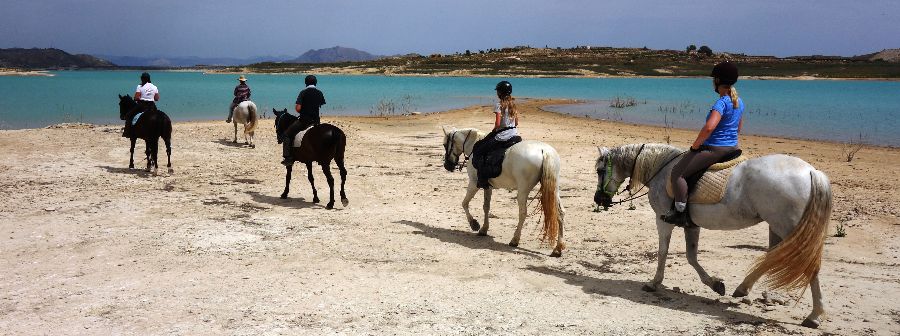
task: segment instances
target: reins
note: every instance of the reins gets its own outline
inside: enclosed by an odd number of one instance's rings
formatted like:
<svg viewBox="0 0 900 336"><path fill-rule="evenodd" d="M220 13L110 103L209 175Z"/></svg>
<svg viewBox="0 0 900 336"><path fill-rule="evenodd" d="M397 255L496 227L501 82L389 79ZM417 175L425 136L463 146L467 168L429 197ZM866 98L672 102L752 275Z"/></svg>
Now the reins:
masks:
<svg viewBox="0 0 900 336"><path fill-rule="evenodd" d="M637 159L644 148L645 144L642 145L634 159L633 163L632 174L629 178L629 184L623 191L613 194L618 196L628 190L630 196L626 199L610 202L610 206L613 205L631 201L640 198L649 194L650 190L648 190L642 194L633 197L633 195L638 193L653 179L661 172L663 168L677 158L678 158L688 151L684 151L672 157L658 168L657 171L648 178L646 182L641 184L641 187L633 193L629 190L631 189L634 177L634 173L637 163ZM611 161L607 155L607 160L611 166Z"/></svg>
<svg viewBox="0 0 900 336"><path fill-rule="evenodd" d="M465 147L468 140L472 133L477 131L474 130L467 133L462 144L462 154L464 157L463 161L457 163L456 170L460 171L464 168L466 164L469 159L469 155L465 155ZM453 131L448 139L447 154L446 152L445 157L452 153L455 135L459 131Z"/></svg>

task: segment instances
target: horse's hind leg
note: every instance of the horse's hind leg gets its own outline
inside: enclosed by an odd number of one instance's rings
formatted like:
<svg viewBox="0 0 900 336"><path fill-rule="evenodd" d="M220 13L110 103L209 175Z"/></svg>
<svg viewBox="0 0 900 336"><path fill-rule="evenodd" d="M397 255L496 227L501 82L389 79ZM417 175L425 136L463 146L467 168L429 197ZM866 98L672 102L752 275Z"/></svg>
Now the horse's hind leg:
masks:
<svg viewBox="0 0 900 336"><path fill-rule="evenodd" d="M344 188L347 174L347 170L345 168L344 164L343 157L335 157L335 161L338 167L341 180L340 191L340 195L343 207L345 207L350 203L346 196Z"/></svg>
<svg viewBox="0 0 900 336"><path fill-rule="evenodd" d="M237 143L237 132L238 128L237 125L237 121L233 122L234 130L234 134L233 143Z"/></svg>
<svg viewBox="0 0 900 336"><path fill-rule="evenodd" d="M172 173L175 171L172 169L171 160L171 138L169 137L164 137L163 139L166 147L168 173Z"/></svg>
<svg viewBox="0 0 900 336"><path fill-rule="evenodd" d="M693 267L700 277L702 282L708 286L720 295L725 295L725 287L723 282L721 279L709 276L698 261L698 250L700 229L699 227L685 229L686 254L689 264Z"/></svg>
<svg viewBox="0 0 900 336"><path fill-rule="evenodd" d="M763 276L764 272L761 270L756 270L758 271L748 274L739 286L737 287L732 295L734 297L743 297L747 296L752 288L759 279ZM777 245L782 241L781 237L769 228L769 250L773 249Z"/></svg>
<svg viewBox="0 0 900 336"><path fill-rule="evenodd" d="M327 163L320 164L321 166L327 182L329 186L329 201L326 206L326 209L333 209L334 203L334 179L331 173L330 168L330 162L325 162Z"/></svg>
<svg viewBox="0 0 900 336"><path fill-rule="evenodd" d="M819 318L824 312L821 290L820 288L818 274L816 274L811 280L810 285L813 302L813 310L807 318L803 321L801 325L805 327L814 328L818 328L820 323Z"/></svg>
<svg viewBox="0 0 900 336"><path fill-rule="evenodd" d="M513 236L512 240L510 241L509 245L514 247L518 245L520 240L521 232L523 228L525 219L527 215L527 201L530 189L526 190L520 189L519 188L517 196L518 210L519 208L518 217L518 224Z"/></svg>
<svg viewBox="0 0 900 336"><path fill-rule="evenodd" d="M652 281L641 288L645 291L652 292L656 291L663 281L666 263L667 254L672 233L674 226L665 222L658 218L656 219L659 239L659 247L657 257L657 268L656 273Z"/></svg>
<svg viewBox="0 0 900 336"><path fill-rule="evenodd" d="M134 150L136 143L136 138L130 138L130 150L129 169L133 169L134 167L134 159L133 161Z"/></svg>
<svg viewBox="0 0 900 336"><path fill-rule="evenodd" d="M313 163L309 162L305 164L307 169L308 175L308 179L313 192L313 203L318 203L321 201L320 200L317 195L317 190L314 183L314 179L312 169L312 164Z"/></svg>

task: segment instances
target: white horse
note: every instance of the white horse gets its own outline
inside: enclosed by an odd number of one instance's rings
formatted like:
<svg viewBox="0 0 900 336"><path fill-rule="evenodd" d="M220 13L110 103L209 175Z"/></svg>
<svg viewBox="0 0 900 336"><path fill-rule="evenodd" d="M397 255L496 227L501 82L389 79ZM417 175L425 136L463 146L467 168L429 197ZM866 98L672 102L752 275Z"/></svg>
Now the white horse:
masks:
<svg viewBox="0 0 900 336"><path fill-rule="evenodd" d="M248 100L240 103L234 108L232 121L234 126L234 138L233 142L237 143L238 122L244 125L244 136L245 144L248 144L251 148L255 148L255 144L253 143L253 139L258 120L257 107L253 102Z"/></svg>
<svg viewBox="0 0 900 336"><path fill-rule="evenodd" d="M832 202L831 188L827 176L799 158L783 155L769 155L747 160L733 167L723 198L716 204L689 204L689 212L693 222L703 228L713 230L738 230L766 221L769 225L769 251L757 260L749 273L733 294L734 298L746 296L755 283L764 275L768 275L767 283L770 287L798 291L810 286L813 300L813 310L801 325L813 328L818 328L820 315L824 313L818 275ZM658 262L656 274L652 281L644 286L645 291L654 291L660 287L663 280L669 243L674 226L659 219L659 215L669 212L672 201L666 191L666 184L671 171L683 150L663 144L632 145L609 149L599 148L600 155L596 163L598 185L594 200L598 205L611 206L612 197L626 178L630 177L632 185L641 184L649 188L649 201L655 213L659 239ZM709 276L697 261L697 256L700 228L685 228L688 263L694 267L702 282L721 295L725 295L725 286L721 279Z"/></svg>
<svg viewBox="0 0 900 336"><path fill-rule="evenodd" d="M522 141L507 149L503 163L501 175L488 181L495 188L501 188L518 191L517 199L519 210L518 226L509 245L514 247L518 246L524 221L527 215L527 202L530 191L540 182L540 200L544 217L541 242L549 244L555 240L556 244L551 256L559 257L565 247L563 236L564 210L561 204L557 182L559 178L559 156L553 147L538 141ZM459 164L459 156L464 153L467 158L471 155L475 142L483 138L486 134L473 128L448 131L445 127L444 145L445 149L444 165L447 170L454 171ZM477 171L469 161L466 166L468 175L468 187L462 205L471 228L478 231L478 235L486 236L489 226L489 214L491 194L491 188L484 189L484 225L479 228L479 223L469 212L469 203L477 191Z"/></svg>

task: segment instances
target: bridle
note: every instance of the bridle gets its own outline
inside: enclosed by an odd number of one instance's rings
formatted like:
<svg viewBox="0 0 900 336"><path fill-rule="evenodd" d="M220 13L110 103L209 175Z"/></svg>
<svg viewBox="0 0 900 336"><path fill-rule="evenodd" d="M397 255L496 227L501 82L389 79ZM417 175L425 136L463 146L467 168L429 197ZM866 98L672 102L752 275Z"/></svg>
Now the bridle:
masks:
<svg viewBox="0 0 900 336"><path fill-rule="evenodd" d="M465 158L461 162L457 162L456 167L455 165L454 170L461 171L466 164L469 159L469 155L465 155L465 148L469 138L474 131L471 131L467 133L465 138L462 144L462 154ZM449 134L447 141L445 145L446 150L445 153L445 160L452 155L455 136L458 131L455 130Z"/></svg>
<svg viewBox="0 0 900 336"><path fill-rule="evenodd" d="M601 180L601 183L598 187L598 191L608 196L610 200L614 197L628 191L630 196L625 199L617 201L611 201L604 205L605 208L613 205L631 201L647 195L650 190L636 196L633 195L640 193L649 181L653 180L662 170L666 166L674 160L684 154L686 151L679 154L673 157L663 164L648 178L646 183L643 183L637 191L631 192L636 167L639 155L641 154L646 144L642 144L637 154L634 158L632 168L632 173L629 177L628 185L620 192L608 191L608 186L612 179L607 172L612 170L612 162L610 155L606 155L604 164L605 166Z"/></svg>

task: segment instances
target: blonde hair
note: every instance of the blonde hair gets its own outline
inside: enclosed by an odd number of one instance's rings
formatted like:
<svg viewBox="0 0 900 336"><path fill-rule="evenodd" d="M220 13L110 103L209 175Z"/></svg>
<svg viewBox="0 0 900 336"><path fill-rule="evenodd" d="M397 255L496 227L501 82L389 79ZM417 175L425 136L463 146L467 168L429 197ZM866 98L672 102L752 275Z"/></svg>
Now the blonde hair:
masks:
<svg viewBox="0 0 900 336"><path fill-rule="evenodd" d="M505 109L509 111L509 116L512 120L518 116L518 112L516 107L515 100L511 95L507 95L500 99L500 105L501 111Z"/></svg>
<svg viewBox="0 0 900 336"><path fill-rule="evenodd" d="M738 92L734 86L730 86L730 94L729 94L733 104L733 108L735 108L735 109L739 108L739 104L738 99L739 99Z"/></svg>

